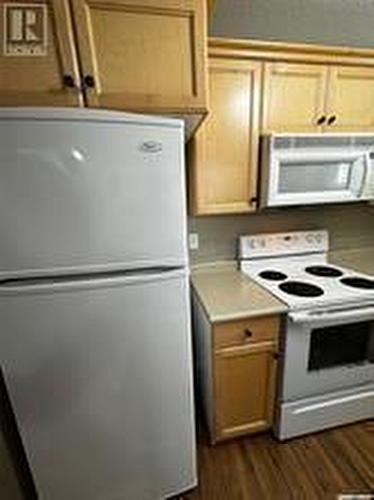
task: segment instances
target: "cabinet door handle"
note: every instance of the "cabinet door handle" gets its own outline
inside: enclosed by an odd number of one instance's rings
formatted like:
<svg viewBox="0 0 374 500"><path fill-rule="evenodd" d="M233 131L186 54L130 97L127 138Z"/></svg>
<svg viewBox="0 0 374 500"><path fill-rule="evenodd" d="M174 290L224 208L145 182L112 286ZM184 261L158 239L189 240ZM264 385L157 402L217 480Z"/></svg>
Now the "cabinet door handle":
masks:
<svg viewBox="0 0 374 500"><path fill-rule="evenodd" d="M325 123L326 119L326 116L324 115L320 117L317 120L317 125L323 125L321 124Z"/></svg>
<svg viewBox="0 0 374 500"><path fill-rule="evenodd" d="M63 85L66 87L71 88L75 88L76 86L75 81L72 75L68 74L65 74L63 77Z"/></svg>
<svg viewBox="0 0 374 500"><path fill-rule="evenodd" d="M278 353L273 353L273 358L274 360L278 360L280 358L280 354Z"/></svg>
<svg viewBox="0 0 374 500"><path fill-rule="evenodd" d="M244 332L246 338L251 338L253 335L252 331L249 329L245 329Z"/></svg>
<svg viewBox="0 0 374 500"><path fill-rule="evenodd" d="M250 204L253 205L257 203L258 202L258 198L256 197L251 197L250 200Z"/></svg>
<svg viewBox="0 0 374 500"><path fill-rule="evenodd" d="M95 86L95 80L93 76L91 75L86 75L84 78L84 83L85 87L92 88L96 87Z"/></svg>
<svg viewBox="0 0 374 500"><path fill-rule="evenodd" d="M329 117L327 123L328 125L332 125L335 121L336 123L337 118L336 115L333 115Z"/></svg>

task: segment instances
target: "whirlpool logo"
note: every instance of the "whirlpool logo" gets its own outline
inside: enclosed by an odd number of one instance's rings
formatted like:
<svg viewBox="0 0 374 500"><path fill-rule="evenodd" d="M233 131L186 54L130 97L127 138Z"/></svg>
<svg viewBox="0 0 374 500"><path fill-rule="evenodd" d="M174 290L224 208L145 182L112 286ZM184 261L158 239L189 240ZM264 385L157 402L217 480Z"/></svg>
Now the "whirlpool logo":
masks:
<svg viewBox="0 0 374 500"><path fill-rule="evenodd" d="M20 3L11 2L3 4L3 53L7 56L45 56L47 53L47 6L44 4Z"/></svg>

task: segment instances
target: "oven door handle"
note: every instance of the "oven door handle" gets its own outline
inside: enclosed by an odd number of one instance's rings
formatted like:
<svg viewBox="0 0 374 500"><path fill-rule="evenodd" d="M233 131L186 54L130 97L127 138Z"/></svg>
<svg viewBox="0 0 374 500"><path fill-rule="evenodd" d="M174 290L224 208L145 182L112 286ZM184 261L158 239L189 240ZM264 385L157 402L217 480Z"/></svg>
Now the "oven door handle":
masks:
<svg viewBox="0 0 374 500"><path fill-rule="evenodd" d="M350 309L346 309L326 311L299 312L288 313L290 318L294 323L307 323L331 325L332 324L340 324L346 322L350 322L374 320L374 306L368 306L366 307L355 307Z"/></svg>

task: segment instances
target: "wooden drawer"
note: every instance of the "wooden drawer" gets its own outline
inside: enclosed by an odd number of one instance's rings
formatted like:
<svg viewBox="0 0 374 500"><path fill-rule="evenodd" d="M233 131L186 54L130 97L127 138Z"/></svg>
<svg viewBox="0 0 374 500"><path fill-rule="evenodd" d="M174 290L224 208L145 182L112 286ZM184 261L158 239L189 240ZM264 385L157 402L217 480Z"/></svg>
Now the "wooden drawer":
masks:
<svg viewBox="0 0 374 500"><path fill-rule="evenodd" d="M214 345L215 349L233 346L272 340L277 340L278 336L280 320L280 316L266 316L268 317L254 318L245 320L233 321L223 323L215 324L213 328L214 338Z"/></svg>

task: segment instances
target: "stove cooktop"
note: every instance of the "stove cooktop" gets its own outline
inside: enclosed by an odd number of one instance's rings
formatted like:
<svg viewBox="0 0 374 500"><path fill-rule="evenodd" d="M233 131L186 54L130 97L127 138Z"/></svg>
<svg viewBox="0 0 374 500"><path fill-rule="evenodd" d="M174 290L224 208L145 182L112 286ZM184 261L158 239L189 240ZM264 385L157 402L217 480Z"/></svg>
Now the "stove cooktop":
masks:
<svg viewBox="0 0 374 500"><path fill-rule="evenodd" d="M318 297L324 294L324 290L319 286L307 282L287 280L279 285L279 289L284 292L290 295L300 297Z"/></svg>
<svg viewBox="0 0 374 500"><path fill-rule="evenodd" d="M329 265L316 265L312 266L306 266L305 271L309 274L316 276L326 277L330 277L334 278L339 277L343 275L343 272L335 267L333 267Z"/></svg>
<svg viewBox="0 0 374 500"><path fill-rule="evenodd" d="M242 271L288 305L290 309L309 309L346 304L374 304L374 276L366 275L328 262L328 231L305 231L300 232L266 234L241 237L240 242L240 266Z"/></svg>
<svg viewBox="0 0 374 500"><path fill-rule="evenodd" d="M309 309L321 307L328 305L336 305L346 303L374 303L374 276L365 275L346 268L329 264L325 256L315 257L316 261L311 263L311 256L306 257L276 258L263 260L245 261L241 263L241 270L288 305L292 309Z"/></svg>

